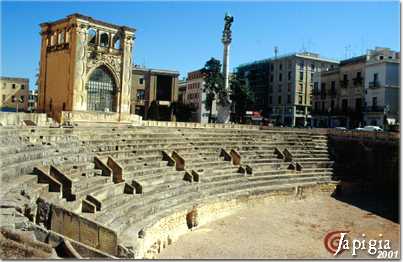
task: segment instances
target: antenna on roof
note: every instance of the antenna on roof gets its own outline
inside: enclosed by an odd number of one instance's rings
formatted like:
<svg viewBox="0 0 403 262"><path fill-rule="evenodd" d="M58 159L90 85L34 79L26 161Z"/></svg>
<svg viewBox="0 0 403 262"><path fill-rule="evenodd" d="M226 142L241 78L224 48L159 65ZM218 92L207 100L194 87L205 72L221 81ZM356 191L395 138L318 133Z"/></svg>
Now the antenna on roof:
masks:
<svg viewBox="0 0 403 262"><path fill-rule="evenodd" d="M274 56L276 60L277 58L278 52L279 50L277 46L275 46L274 49Z"/></svg>

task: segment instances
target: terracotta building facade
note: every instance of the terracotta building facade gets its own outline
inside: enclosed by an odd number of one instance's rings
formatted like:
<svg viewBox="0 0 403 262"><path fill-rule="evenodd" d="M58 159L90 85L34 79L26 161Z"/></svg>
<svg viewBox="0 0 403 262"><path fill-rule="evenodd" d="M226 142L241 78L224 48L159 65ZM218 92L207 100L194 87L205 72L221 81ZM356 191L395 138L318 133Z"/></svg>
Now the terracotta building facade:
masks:
<svg viewBox="0 0 403 262"><path fill-rule="evenodd" d="M124 26L119 26L101 21L79 14L72 14L63 19L52 22L40 24L42 38L40 64L38 112L44 112L56 119L62 118L62 112L69 112L69 118L79 117L86 118L86 112L103 114L112 119L117 115L121 118L130 114L130 95L132 71L132 57L135 29Z"/></svg>

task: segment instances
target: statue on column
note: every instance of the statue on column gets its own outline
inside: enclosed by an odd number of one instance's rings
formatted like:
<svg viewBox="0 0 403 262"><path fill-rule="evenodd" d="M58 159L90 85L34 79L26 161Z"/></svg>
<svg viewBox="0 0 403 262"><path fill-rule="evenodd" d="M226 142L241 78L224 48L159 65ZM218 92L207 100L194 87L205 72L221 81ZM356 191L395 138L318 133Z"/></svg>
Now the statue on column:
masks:
<svg viewBox="0 0 403 262"><path fill-rule="evenodd" d="M227 123L230 121L231 109L231 102L229 98L230 93L229 86L229 54L230 46L232 39L232 35L231 26L234 20L233 16L227 13L226 12L224 20L225 21L222 39L222 42L224 46L223 59L223 66L224 88L224 92L222 92L220 100L221 100L221 105L217 105L217 121L220 123Z"/></svg>
<svg viewBox="0 0 403 262"><path fill-rule="evenodd" d="M232 38L231 37L232 32L231 30L231 26L234 20L233 16L232 16L227 13L226 12L224 20L225 22L223 33L223 38L222 40L224 44L227 43L231 43Z"/></svg>

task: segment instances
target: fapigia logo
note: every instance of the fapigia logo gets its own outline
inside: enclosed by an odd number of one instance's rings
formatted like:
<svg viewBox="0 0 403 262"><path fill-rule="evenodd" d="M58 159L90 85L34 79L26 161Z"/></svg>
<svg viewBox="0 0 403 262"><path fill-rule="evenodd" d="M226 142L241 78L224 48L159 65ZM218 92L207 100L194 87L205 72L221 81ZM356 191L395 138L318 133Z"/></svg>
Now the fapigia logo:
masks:
<svg viewBox="0 0 403 262"><path fill-rule="evenodd" d="M339 231L332 231L327 233L324 238L324 243L325 247L333 256L337 256L346 250L350 250L352 256L357 256L359 250L365 251L372 256L377 255L377 258L383 259L390 258L398 258L398 250L391 250L391 241L387 239L383 239L382 233L377 236L381 239L367 239L365 234L361 234L360 238L355 238L351 240L349 236L350 231L344 230Z"/></svg>
<svg viewBox="0 0 403 262"><path fill-rule="evenodd" d="M341 248L341 246L342 242L345 238L349 231L333 231L326 234L326 235L324 239L324 244L326 249L335 256L336 256L345 250Z"/></svg>

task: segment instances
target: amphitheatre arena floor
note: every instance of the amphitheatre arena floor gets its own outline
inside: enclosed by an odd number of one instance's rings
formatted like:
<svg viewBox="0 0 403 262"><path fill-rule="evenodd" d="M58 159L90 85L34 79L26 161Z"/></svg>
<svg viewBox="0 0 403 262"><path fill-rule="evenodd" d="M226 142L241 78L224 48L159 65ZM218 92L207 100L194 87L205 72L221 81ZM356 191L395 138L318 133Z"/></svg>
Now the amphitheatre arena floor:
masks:
<svg viewBox="0 0 403 262"><path fill-rule="evenodd" d="M324 237L328 231L345 230L350 231L349 236L361 236L362 232L366 234L367 239L379 239L378 234L383 233L383 239L389 239L393 250L397 250L400 258L400 225L392 221L360 208L327 196L320 195L300 200L272 201L250 207L232 215L201 226L191 232L181 236L158 255L158 259L238 259L255 258L280 259L313 258L330 259L335 258L324 247ZM358 258L377 258L364 251L358 251ZM351 249L340 254L337 258L351 259Z"/></svg>

